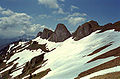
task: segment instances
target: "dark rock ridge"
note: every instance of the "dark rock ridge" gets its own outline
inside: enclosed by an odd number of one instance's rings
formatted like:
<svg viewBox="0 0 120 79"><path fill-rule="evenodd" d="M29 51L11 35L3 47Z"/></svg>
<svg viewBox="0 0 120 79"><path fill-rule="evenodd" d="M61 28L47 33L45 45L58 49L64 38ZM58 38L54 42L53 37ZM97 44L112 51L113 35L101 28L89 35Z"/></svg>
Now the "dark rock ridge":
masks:
<svg viewBox="0 0 120 79"><path fill-rule="evenodd" d="M120 31L120 21L114 23L113 24L111 23L109 23L105 25L100 27L99 29L101 30L100 33L105 31L108 30L115 29L115 31Z"/></svg>
<svg viewBox="0 0 120 79"><path fill-rule="evenodd" d="M93 32L98 31L96 30L101 30L101 31L97 33L100 33L108 30L115 29L115 31L120 31L120 21L117 22L113 24L111 23L109 23L103 26L101 26L95 21L91 20L91 21L85 23L77 28L77 30L73 33L72 34L72 35L70 33L64 24L58 24L54 32L46 28L42 31L44 32L39 32L37 36L38 37L39 36L44 39L48 39L49 41L56 42L62 42L72 36L73 38L75 41L79 40L89 35Z"/></svg>
<svg viewBox="0 0 120 79"><path fill-rule="evenodd" d="M117 22L113 24L111 23L109 23L103 26L98 25L98 23L97 22L92 20L92 21L87 22L81 26L78 27L76 31L72 34L74 40L76 41L81 39L89 35L93 32L98 31L96 30L100 30L102 31L98 32L99 33L109 30L115 29L115 31L120 31L120 21Z"/></svg>
<svg viewBox="0 0 120 79"><path fill-rule="evenodd" d="M72 34L74 40L77 40L75 41L79 40L84 37L89 35L93 32L97 30L99 26L97 22L92 20L93 21L90 21L84 24L83 25L78 27L76 31Z"/></svg>
<svg viewBox="0 0 120 79"><path fill-rule="evenodd" d="M50 37L48 40L54 42L62 42L72 36L71 35L70 33L64 24L58 24L54 32Z"/></svg>
<svg viewBox="0 0 120 79"><path fill-rule="evenodd" d="M41 34L40 35L40 31L39 33L41 38L44 39L48 39L53 33L53 31L46 28L45 28Z"/></svg>
<svg viewBox="0 0 120 79"><path fill-rule="evenodd" d="M36 37L38 37L42 35L42 32L39 32Z"/></svg>

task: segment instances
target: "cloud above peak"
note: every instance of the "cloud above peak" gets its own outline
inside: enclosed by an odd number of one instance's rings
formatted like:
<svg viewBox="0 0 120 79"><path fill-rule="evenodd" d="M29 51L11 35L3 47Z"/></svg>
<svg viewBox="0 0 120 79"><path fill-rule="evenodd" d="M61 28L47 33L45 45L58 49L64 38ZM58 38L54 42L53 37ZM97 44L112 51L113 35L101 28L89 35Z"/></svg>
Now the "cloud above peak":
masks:
<svg viewBox="0 0 120 79"><path fill-rule="evenodd" d="M53 8L55 10L51 13L56 14L66 14L62 8L61 6L62 4L61 5L57 3L60 1L63 2L66 0L38 0L39 4L44 5L49 8Z"/></svg>
<svg viewBox="0 0 120 79"><path fill-rule="evenodd" d="M42 4L50 8L59 8L58 1L56 0L38 0L39 4Z"/></svg>
<svg viewBox="0 0 120 79"><path fill-rule="evenodd" d="M10 38L23 35L24 34L34 34L38 32L43 29L44 29L45 26L46 28L45 24L43 28L43 26L39 24L33 24L31 20L33 19L31 16L25 13L20 13L14 12L8 9L3 9L1 6L0 8L0 15L2 15L2 17L0 17L0 36L4 36L6 38Z"/></svg>
<svg viewBox="0 0 120 79"><path fill-rule="evenodd" d="M63 9L59 7L56 11L53 11L53 14L67 14L67 12L63 11Z"/></svg>
<svg viewBox="0 0 120 79"><path fill-rule="evenodd" d="M71 6L71 11L73 11L75 9L79 9L79 7L72 5Z"/></svg>
<svg viewBox="0 0 120 79"><path fill-rule="evenodd" d="M66 21L70 24L75 26L76 25L81 23L82 22L86 21L85 15L86 16L88 15L84 13L80 13L76 12L71 14L70 14L63 18L58 19L58 21Z"/></svg>
<svg viewBox="0 0 120 79"><path fill-rule="evenodd" d="M0 11L4 10L0 5Z"/></svg>
<svg viewBox="0 0 120 79"><path fill-rule="evenodd" d="M80 17L71 17L68 19L68 23L74 25L74 26L79 23L83 22L87 19L86 18Z"/></svg>

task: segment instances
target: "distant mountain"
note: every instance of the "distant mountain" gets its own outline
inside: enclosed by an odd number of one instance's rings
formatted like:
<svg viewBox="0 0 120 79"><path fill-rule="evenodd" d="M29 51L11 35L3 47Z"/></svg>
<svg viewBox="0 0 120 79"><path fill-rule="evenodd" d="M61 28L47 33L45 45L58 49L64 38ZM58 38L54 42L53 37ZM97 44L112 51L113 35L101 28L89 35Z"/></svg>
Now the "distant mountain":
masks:
<svg viewBox="0 0 120 79"><path fill-rule="evenodd" d="M30 35L24 34L24 35L17 37L16 36L16 40L28 41L34 39L36 37L32 35Z"/></svg>
<svg viewBox="0 0 120 79"><path fill-rule="evenodd" d="M2 39L1 37L0 42L0 50L6 46L7 45L15 41L21 40L22 41L28 41L33 39L34 38L36 37L34 36L28 35L24 34L24 35L18 37L12 38L8 39L10 38Z"/></svg>
<svg viewBox="0 0 120 79"><path fill-rule="evenodd" d="M51 31L51 30L45 28L43 31L38 33L36 38L32 39L33 40L23 42L17 41L7 46L3 49L1 50L0 59L0 78L5 79L119 79L120 77L120 21L113 24L111 23L101 26L95 21L90 21L78 27L76 31L71 34L70 33L67 29L65 25L61 24L58 24L57 27L55 31Z"/></svg>

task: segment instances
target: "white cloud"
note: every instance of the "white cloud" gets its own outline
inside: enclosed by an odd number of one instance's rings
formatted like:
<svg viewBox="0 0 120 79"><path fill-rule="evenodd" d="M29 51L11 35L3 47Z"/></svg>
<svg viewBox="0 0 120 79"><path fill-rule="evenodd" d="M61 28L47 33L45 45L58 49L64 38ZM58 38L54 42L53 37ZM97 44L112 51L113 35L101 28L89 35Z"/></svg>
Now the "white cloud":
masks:
<svg viewBox="0 0 120 79"><path fill-rule="evenodd" d="M1 12L1 14L6 15L13 15L14 13L14 12L8 9L6 10Z"/></svg>
<svg viewBox="0 0 120 79"><path fill-rule="evenodd" d="M24 13L14 13L16 14L6 17L1 17L0 20L0 28L5 29L12 27L17 27L22 26L23 27L28 25L29 23L30 25L30 21L29 21L31 17Z"/></svg>
<svg viewBox="0 0 120 79"><path fill-rule="evenodd" d="M43 29L48 27L44 26L46 25L34 24L33 25L32 24L28 30L28 32L34 32L39 29L44 30ZM40 31L41 30L39 30L39 31Z"/></svg>
<svg viewBox="0 0 120 79"><path fill-rule="evenodd" d="M88 15L85 13L80 13L76 12L72 14L67 15L69 16L68 17L81 16L79 17L83 16L81 17L86 16Z"/></svg>
<svg viewBox="0 0 120 79"><path fill-rule="evenodd" d="M44 0L38 0L39 4L42 4L50 8L55 8L57 10L53 11L53 14L66 14L58 3L58 0ZM60 1L64 2L66 0L59 0ZM63 5L62 3L61 5Z"/></svg>
<svg viewBox="0 0 120 79"><path fill-rule="evenodd" d="M71 17L68 19L68 23L71 23L69 24L75 25L81 22L83 22L87 19L86 18L80 17Z"/></svg>
<svg viewBox="0 0 120 79"><path fill-rule="evenodd" d="M59 0L63 2L66 0Z"/></svg>
<svg viewBox="0 0 120 79"><path fill-rule="evenodd" d="M59 8L59 6L57 0L38 0L39 4L42 4L48 7L53 8Z"/></svg>
<svg viewBox="0 0 120 79"><path fill-rule="evenodd" d="M57 11L53 11L53 14L66 14L68 13L64 12L62 8L58 8L58 10Z"/></svg>
<svg viewBox="0 0 120 79"><path fill-rule="evenodd" d="M0 5L0 11L4 10Z"/></svg>
<svg viewBox="0 0 120 79"><path fill-rule="evenodd" d="M0 14L5 15L10 15L14 14L14 12L8 9L6 10L0 6Z"/></svg>
<svg viewBox="0 0 120 79"><path fill-rule="evenodd" d="M58 19L58 21L66 21L70 24L74 25L74 26L79 23L83 22L87 19L83 16L87 16L88 15L84 13L80 14L82 13L76 13L78 12L71 14L70 14L67 16L63 18Z"/></svg>
<svg viewBox="0 0 120 79"><path fill-rule="evenodd" d="M34 34L38 32L44 28L46 26L43 26L39 24L33 24L31 21L32 17L28 15L25 13L17 13L12 11L8 9L7 10L2 8L1 6L0 9L0 14L3 15L4 15L4 17L0 17L0 36L9 37L7 38L19 36L26 33L27 34Z"/></svg>
<svg viewBox="0 0 120 79"><path fill-rule="evenodd" d="M52 17L51 16L44 14L40 14L42 15L37 16L42 19L48 18Z"/></svg>
<svg viewBox="0 0 120 79"><path fill-rule="evenodd" d="M65 13L62 8L59 8L58 13L61 14L65 14Z"/></svg>
<svg viewBox="0 0 120 79"><path fill-rule="evenodd" d="M25 32L26 31L22 30L21 29L20 34L25 34Z"/></svg>
<svg viewBox="0 0 120 79"><path fill-rule="evenodd" d="M72 5L71 6L71 11L73 11L75 9L79 9L79 7Z"/></svg>

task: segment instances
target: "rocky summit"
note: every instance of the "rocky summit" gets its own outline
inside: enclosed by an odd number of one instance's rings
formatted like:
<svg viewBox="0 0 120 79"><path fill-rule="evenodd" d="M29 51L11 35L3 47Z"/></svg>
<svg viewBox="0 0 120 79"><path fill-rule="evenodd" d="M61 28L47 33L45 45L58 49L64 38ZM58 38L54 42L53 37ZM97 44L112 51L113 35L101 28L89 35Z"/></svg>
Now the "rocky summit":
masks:
<svg viewBox="0 0 120 79"><path fill-rule="evenodd" d="M49 30L50 29L45 28L41 34L40 37L43 39L47 39L52 35L53 31Z"/></svg>
<svg viewBox="0 0 120 79"><path fill-rule="evenodd" d="M72 35L75 40L78 40L84 37L89 35L93 32L96 31L99 26L97 22L92 20L93 21L90 21L86 23L81 26L80 25L77 29Z"/></svg>
<svg viewBox="0 0 120 79"><path fill-rule="evenodd" d="M58 24L53 34L50 36L49 41L58 42L62 42L72 36L71 35L70 33L64 24Z"/></svg>
<svg viewBox="0 0 120 79"><path fill-rule="evenodd" d="M58 24L54 32L46 28L41 32L38 33L37 37L29 41L20 41L14 42L10 44L1 50L0 53L1 57L0 58L0 78L3 79L119 79L120 77L120 21L119 21L115 23L109 23L105 25L101 26L95 21L91 21L87 22L77 28L77 30L71 34L69 32L64 24Z"/></svg>

